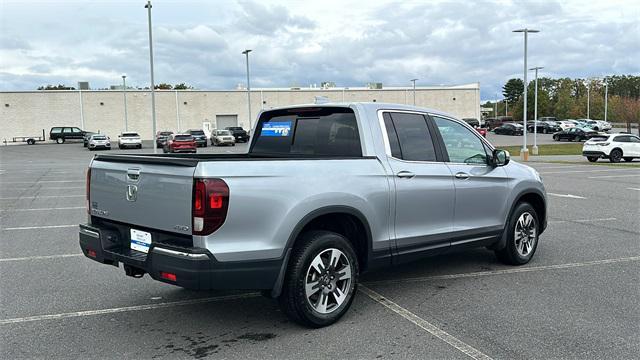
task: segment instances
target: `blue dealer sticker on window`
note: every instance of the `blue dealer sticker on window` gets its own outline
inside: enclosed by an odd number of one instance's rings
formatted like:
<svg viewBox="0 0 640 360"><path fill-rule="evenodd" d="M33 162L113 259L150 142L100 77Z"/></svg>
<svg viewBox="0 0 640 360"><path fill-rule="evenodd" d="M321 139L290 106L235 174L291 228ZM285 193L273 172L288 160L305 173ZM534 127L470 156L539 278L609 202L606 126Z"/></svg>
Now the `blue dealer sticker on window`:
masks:
<svg viewBox="0 0 640 360"><path fill-rule="evenodd" d="M291 121L287 121L285 122L266 122L262 124L261 136L274 137L285 137L289 136L291 129Z"/></svg>

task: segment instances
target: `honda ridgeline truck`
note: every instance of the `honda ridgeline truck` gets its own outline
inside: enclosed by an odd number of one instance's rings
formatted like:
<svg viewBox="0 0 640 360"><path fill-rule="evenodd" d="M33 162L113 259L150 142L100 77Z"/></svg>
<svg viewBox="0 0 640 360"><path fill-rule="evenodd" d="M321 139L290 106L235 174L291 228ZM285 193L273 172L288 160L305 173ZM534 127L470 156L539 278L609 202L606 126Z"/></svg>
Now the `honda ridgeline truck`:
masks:
<svg viewBox="0 0 640 360"><path fill-rule="evenodd" d="M533 168L510 161L508 152L496 149L464 122L442 112L404 105L375 103L356 103L296 106L262 111L255 126L248 153L228 154L96 155L90 163L86 180L88 222L79 226L80 247L87 258L117 267L121 262L127 275L140 277L147 273L155 280L191 289L258 289L278 300L286 315L305 326L322 327L337 321L350 307L356 292L359 276L365 271L406 262L459 247L488 247L505 263L519 265L529 262L547 225L546 193L539 175Z"/></svg>

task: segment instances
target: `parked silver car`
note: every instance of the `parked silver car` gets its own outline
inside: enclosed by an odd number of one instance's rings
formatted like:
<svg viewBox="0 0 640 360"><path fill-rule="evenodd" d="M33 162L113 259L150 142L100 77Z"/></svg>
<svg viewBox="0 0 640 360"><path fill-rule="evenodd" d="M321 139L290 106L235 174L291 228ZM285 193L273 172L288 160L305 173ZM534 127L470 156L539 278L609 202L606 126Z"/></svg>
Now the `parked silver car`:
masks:
<svg viewBox="0 0 640 360"><path fill-rule="evenodd" d="M235 138L230 130L213 130L211 134L211 143L213 146L228 145L235 146Z"/></svg>
<svg viewBox="0 0 640 360"><path fill-rule="evenodd" d="M351 307L361 272L397 264L462 247L486 247L494 251L498 259L508 264L521 265L531 261L547 223L546 193L539 174L530 167L511 161L508 152L495 148L466 123L440 111L396 104L374 103L352 103L285 107L260 112L252 133L250 152L233 154L163 155L98 155L92 160L87 176L88 223L79 226L80 247L86 256L102 264L123 265L127 275L140 277L146 274L159 281L191 289L259 289L278 300L285 314L297 322L315 328L335 323Z"/></svg>

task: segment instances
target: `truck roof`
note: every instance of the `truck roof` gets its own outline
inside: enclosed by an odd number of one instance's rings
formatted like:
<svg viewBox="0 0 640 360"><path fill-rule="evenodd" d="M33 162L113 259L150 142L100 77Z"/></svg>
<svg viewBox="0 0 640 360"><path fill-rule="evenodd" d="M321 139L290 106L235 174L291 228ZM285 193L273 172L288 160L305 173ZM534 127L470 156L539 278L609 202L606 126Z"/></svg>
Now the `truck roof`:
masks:
<svg viewBox="0 0 640 360"><path fill-rule="evenodd" d="M299 108L304 107L343 107L360 108L366 111L391 110L402 110L423 112L427 112L455 118L459 118L457 116L435 109L395 103L375 102L330 102L326 103L322 103L318 104L314 103L301 104L278 107L263 110L261 113L275 110Z"/></svg>

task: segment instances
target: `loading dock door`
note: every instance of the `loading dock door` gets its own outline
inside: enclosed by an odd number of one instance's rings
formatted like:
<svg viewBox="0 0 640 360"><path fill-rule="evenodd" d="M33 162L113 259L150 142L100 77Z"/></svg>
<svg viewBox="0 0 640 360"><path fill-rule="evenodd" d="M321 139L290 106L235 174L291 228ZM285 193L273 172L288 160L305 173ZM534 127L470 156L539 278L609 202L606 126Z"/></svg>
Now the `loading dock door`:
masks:
<svg viewBox="0 0 640 360"><path fill-rule="evenodd" d="M238 116L236 115L216 115L216 128L219 129L224 129L227 127L233 127L238 126Z"/></svg>

